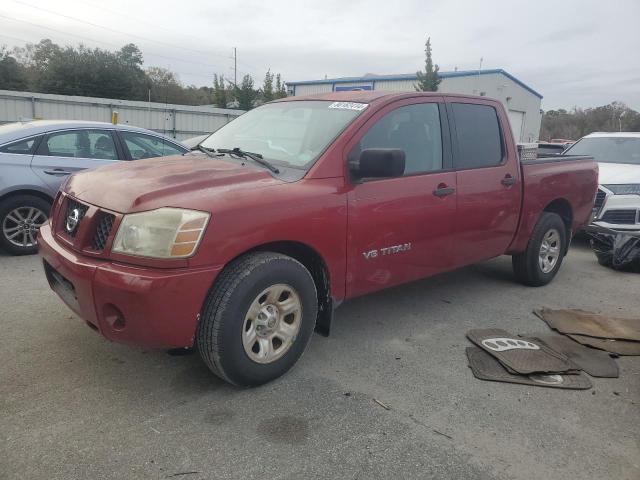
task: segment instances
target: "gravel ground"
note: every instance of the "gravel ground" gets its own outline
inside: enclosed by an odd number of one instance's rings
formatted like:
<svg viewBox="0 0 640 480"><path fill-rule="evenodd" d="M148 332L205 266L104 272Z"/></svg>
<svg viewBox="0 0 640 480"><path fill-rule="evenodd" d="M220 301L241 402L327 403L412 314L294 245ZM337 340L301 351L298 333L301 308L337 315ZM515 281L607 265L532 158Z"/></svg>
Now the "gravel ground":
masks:
<svg viewBox="0 0 640 480"><path fill-rule="evenodd" d="M347 302L337 312L331 338L315 337L295 370L276 382L250 391L232 388L211 375L196 355L181 356L109 343L80 322L48 288L38 258L0 256L0 322L0 479L98 479L347 478L627 479L640 479L640 357L619 358L620 379L594 379L592 391L568 391L474 380L465 358L465 333L469 328L498 327L516 333L548 332L547 326L530 312L540 306L577 308L623 315L639 315L640 275L615 272L599 266L586 245L574 245L557 279L548 287L533 289L514 284L508 257Z"/></svg>

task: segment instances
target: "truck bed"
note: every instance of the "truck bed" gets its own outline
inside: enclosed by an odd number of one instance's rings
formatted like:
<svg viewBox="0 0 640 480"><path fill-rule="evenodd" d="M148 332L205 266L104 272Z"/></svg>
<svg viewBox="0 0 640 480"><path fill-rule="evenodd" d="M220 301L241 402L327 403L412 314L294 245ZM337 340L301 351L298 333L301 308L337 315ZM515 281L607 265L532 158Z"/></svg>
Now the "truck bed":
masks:
<svg viewBox="0 0 640 480"><path fill-rule="evenodd" d="M521 216L517 232L509 249L509 253L515 253L523 251L526 247L532 231L542 211L546 210L553 203L554 208L559 208L563 213L563 218L570 231L574 232L587 223L590 217L598 184L597 164L591 156L566 156L546 156L533 159L521 160L522 190L523 188ZM558 198L558 192L564 192L561 198Z"/></svg>

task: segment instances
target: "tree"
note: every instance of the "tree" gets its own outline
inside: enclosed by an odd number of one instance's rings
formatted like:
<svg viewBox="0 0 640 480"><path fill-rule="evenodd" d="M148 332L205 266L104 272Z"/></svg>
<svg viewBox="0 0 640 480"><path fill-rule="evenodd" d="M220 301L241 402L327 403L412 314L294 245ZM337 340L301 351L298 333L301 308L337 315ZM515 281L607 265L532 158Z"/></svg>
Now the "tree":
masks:
<svg viewBox="0 0 640 480"><path fill-rule="evenodd" d="M234 97L238 104L238 108L245 110L250 110L254 105L255 100L257 100L259 96L259 92L254 89L254 82L251 76L247 74L243 78L240 86L236 85L234 87Z"/></svg>
<svg viewBox="0 0 640 480"><path fill-rule="evenodd" d="M264 102L268 102L273 100L275 97L273 88L274 76L269 69L266 73L262 89L262 97Z"/></svg>
<svg viewBox="0 0 640 480"><path fill-rule="evenodd" d="M223 75L214 74L213 102L217 107L222 108L227 108L229 101L227 88L226 90L225 86L225 80Z"/></svg>
<svg viewBox="0 0 640 480"><path fill-rule="evenodd" d="M182 103L185 101L184 88L181 82L175 73L167 69L160 67L150 67L146 69L146 76L148 80L151 93L151 100L156 102L167 103Z"/></svg>
<svg viewBox="0 0 640 480"><path fill-rule="evenodd" d="M281 75L278 73L276 76L274 98L278 99L279 98L283 98L287 97L287 94L285 82L281 80Z"/></svg>
<svg viewBox="0 0 640 480"><path fill-rule="evenodd" d="M433 65L430 37L428 37L425 46L425 72L420 71L416 72L418 83L415 87L416 91L430 91L434 92L438 90L438 86L441 82L441 78L438 74L439 70L439 66L437 64Z"/></svg>
<svg viewBox="0 0 640 480"><path fill-rule="evenodd" d="M543 115L540 135L540 139L547 140L555 138L572 139L576 140L587 134L597 131L640 131L640 113L619 102L613 102L608 105L584 109L575 107L571 112L563 109L546 111Z"/></svg>
<svg viewBox="0 0 640 480"><path fill-rule="evenodd" d="M28 90L28 79L24 67L12 56L11 56L4 46L0 50L0 89L11 90Z"/></svg>

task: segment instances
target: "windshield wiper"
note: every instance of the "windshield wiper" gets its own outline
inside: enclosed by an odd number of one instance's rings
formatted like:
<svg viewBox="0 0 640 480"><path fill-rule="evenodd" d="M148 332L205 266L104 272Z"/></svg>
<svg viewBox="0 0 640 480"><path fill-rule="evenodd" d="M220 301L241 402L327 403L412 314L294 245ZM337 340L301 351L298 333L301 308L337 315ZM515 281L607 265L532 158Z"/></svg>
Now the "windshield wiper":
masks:
<svg viewBox="0 0 640 480"><path fill-rule="evenodd" d="M249 152L242 150L237 147L231 149L217 149L216 152L230 154L245 158L243 157L249 158L255 162L265 167L274 173L278 174L280 171L278 168L263 158L261 154L257 153Z"/></svg>
<svg viewBox="0 0 640 480"><path fill-rule="evenodd" d="M198 144L196 147L196 149L203 152L209 156L209 157L213 157L217 156L214 154L216 153L215 149L210 149L201 145L202 144Z"/></svg>

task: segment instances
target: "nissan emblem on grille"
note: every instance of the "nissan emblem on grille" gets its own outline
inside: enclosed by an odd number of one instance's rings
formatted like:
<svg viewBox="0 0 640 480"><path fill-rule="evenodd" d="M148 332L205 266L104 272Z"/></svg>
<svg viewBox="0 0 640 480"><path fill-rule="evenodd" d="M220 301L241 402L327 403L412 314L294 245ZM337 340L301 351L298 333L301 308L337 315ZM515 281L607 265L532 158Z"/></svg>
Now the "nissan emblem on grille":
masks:
<svg viewBox="0 0 640 480"><path fill-rule="evenodd" d="M67 217L65 226L68 233L73 233L77 227L80 220L80 210L77 208L73 208L69 213Z"/></svg>

